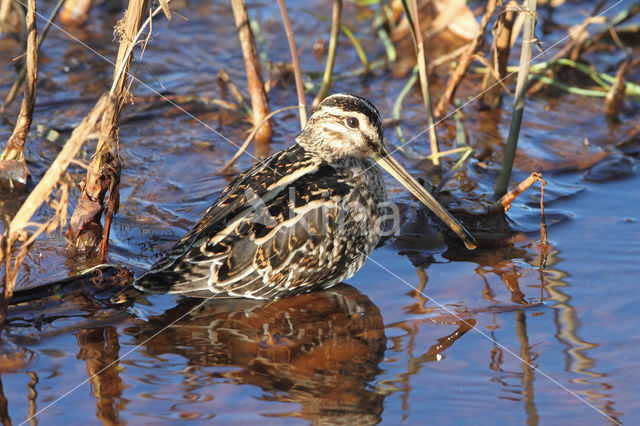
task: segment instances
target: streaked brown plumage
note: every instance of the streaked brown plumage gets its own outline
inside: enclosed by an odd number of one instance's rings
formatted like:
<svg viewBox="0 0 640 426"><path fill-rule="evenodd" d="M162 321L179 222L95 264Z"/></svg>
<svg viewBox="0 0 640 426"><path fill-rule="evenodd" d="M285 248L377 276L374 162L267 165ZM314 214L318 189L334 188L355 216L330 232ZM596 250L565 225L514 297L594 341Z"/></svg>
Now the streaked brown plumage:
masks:
<svg viewBox="0 0 640 426"><path fill-rule="evenodd" d="M316 109L293 146L274 155L241 174L226 188L204 216L183 239L134 283L135 287L143 291L176 293L195 296L221 295L258 298L277 298L321 287L327 288L353 275L362 265L379 240L381 233L380 219L385 215L386 188L379 168L374 165L373 160L387 170L448 224L472 248L476 246L473 237L389 156L384 146L381 120L377 109L365 99L352 95L338 94L326 98Z"/></svg>

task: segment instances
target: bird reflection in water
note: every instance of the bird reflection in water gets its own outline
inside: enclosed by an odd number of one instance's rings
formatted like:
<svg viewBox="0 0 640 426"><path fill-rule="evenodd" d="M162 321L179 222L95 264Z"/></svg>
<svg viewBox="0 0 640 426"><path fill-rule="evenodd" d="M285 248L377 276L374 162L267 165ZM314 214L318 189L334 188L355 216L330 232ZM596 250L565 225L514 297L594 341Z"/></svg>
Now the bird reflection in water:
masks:
<svg viewBox="0 0 640 426"><path fill-rule="evenodd" d="M380 421L384 396L368 388L380 370L377 365L382 361L386 346L383 320L379 309L367 297L349 285L342 284L326 291L309 293L268 302L245 299L212 299L204 303L199 299L185 299L177 306L156 317L151 317L146 324L128 328L125 333L135 336L135 340L145 346L148 353L153 356L169 353L183 355L195 366L235 366L240 367L231 371L207 373L215 378L229 379L238 384L253 384L271 394L264 399L287 402L295 402L301 405L300 412L278 415L301 417L320 422L348 422L352 424L372 424ZM160 333L169 324L173 324Z"/></svg>

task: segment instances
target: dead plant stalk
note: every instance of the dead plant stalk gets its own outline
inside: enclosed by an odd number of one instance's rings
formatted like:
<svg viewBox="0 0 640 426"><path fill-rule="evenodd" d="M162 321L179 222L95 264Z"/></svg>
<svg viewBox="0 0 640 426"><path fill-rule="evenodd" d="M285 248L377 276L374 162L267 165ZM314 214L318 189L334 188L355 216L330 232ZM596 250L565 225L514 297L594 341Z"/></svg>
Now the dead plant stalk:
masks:
<svg viewBox="0 0 640 426"><path fill-rule="evenodd" d="M36 97L37 67L38 54L37 41L37 33L35 17L35 0L29 0L26 22L28 34L27 41L26 66L27 70L26 81L24 88L24 94L18 118L12 134L9 139L5 150L0 155L0 161L16 160L21 162L26 171L26 164L24 156L24 146L26 138L29 132L34 110Z"/></svg>
<svg viewBox="0 0 640 426"><path fill-rule="evenodd" d="M253 33L251 29L245 0L231 0L231 4L240 42L246 69L248 88L251 97L252 113L252 121L255 127L259 129L255 137L256 144L265 144L269 142L271 137L272 131L271 124L268 120L263 126L258 126L269 113L269 108L267 96L261 72L261 67Z"/></svg>
<svg viewBox="0 0 640 426"><path fill-rule="evenodd" d="M119 186L121 163L118 150L118 125L120 112L129 95L127 80L132 59L133 49L142 33L143 17L147 10L147 0L130 0L124 18L116 26L116 32L119 36L120 42L114 73L113 82L104 113L101 119L99 138L95 154L89 166L77 207L73 213L66 236L74 247L89 251L93 250L100 240L102 259L106 258L111 219L119 208ZM104 229L100 223L103 210L106 212ZM154 13L145 22L150 23ZM109 197L105 205L105 195Z"/></svg>
<svg viewBox="0 0 640 426"><path fill-rule="evenodd" d="M25 79L27 72L27 64L25 64L21 69L18 77L7 94L4 102L0 109L0 113L4 113L6 109L13 101L18 91ZM38 52L52 24L59 12L62 6L65 2L65 0L58 0L58 2L47 19L46 24L41 33L38 45Z"/></svg>
<svg viewBox="0 0 640 426"><path fill-rule="evenodd" d="M332 20L326 66L324 71L322 84L313 102L314 107L318 105L327 95L332 81L332 76L337 46L339 39L341 19L342 9L342 0L334 0L332 12Z"/></svg>
<svg viewBox="0 0 640 426"><path fill-rule="evenodd" d="M301 70L300 66L291 23L283 0L278 0L278 3L283 21L292 59L292 64L294 75L299 106L300 108L300 118L301 130L306 126L307 118L306 100Z"/></svg>
<svg viewBox="0 0 640 426"><path fill-rule="evenodd" d="M413 33L416 50L418 68L418 72L421 88L423 101L427 117L428 133L430 142L430 146L433 165L440 165L439 154L439 145L435 125L435 121L431 98L429 88L426 59L418 12L417 0L412 0Z"/></svg>

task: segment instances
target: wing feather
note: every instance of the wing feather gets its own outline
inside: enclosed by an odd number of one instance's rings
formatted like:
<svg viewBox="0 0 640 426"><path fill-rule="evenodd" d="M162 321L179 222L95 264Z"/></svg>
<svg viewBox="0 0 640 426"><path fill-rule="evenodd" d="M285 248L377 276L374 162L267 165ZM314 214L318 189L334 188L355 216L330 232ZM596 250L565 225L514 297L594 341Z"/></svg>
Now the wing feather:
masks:
<svg viewBox="0 0 640 426"><path fill-rule="evenodd" d="M222 294L247 297L270 297L285 289L294 289L308 281L331 276L333 268L326 262L333 246L324 239L333 239L340 231L334 222L327 223L327 208L335 217L339 202L354 189L328 164L310 159L302 148L295 146L272 157L262 165L255 166L234 180L187 235L146 273L135 282L137 288L148 291L178 293L190 295ZM296 164L293 171L286 170Z"/></svg>

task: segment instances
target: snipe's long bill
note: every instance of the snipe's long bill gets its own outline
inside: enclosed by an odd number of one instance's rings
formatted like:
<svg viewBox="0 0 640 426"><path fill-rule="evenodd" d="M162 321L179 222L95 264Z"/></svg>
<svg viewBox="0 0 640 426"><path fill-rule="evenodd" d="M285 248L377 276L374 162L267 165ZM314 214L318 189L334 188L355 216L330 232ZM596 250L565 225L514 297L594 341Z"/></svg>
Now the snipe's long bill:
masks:
<svg viewBox="0 0 640 426"><path fill-rule="evenodd" d="M193 296L223 296L261 298L277 298L320 288L328 288L352 276L359 269L378 242L383 231L381 224L387 212L385 184L377 164L387 171L446 223L462 240L469 249L477 247L473 236L450 214L392 157L384 146L382 122L378 110L366 99L354 95L334 94L320 103L293 145L242 173L225 189L199 222L170 250L133 284L141 291L183 294Z"/></svg>

